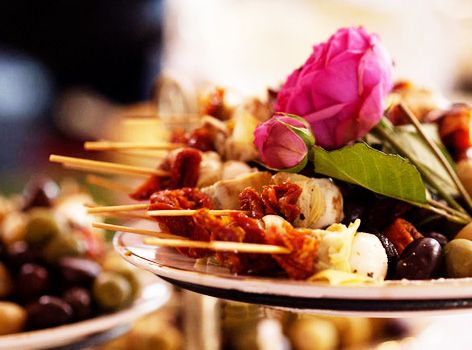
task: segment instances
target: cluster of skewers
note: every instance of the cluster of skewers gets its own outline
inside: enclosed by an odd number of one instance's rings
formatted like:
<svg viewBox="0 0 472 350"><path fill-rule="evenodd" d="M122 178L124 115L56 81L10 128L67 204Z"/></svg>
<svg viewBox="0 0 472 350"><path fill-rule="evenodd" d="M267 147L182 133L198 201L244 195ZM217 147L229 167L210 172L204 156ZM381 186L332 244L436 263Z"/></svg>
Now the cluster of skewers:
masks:
<svg viewBox="0 0 472 350"><path fill-rule="evenodd" d="M317 202L302 210L296 203L303 191L300 186L287 181L289 174L281 173L275 176L248 164L249 157L255 161L251 134L259 121L253 114L255 109L267 111L263 118L270 118L270 109L263 102L253 100L234 112L223 121L208 115L200 117L201 126L186 134L179 130L174 133L172 142L144 143L100 141L85 143L84 148L91 151L116 151L137 152L158 151L167 153L156 169L116 163L54 155L50 155L50 161L60 163L66 168L96 173L123 175L146 179L144 183L136 188L106 177L89 174L86 179L89 183L114 191L125 192L133 199L148 202L144 203L88 208L88 214L150 220L159 223L159 230L154 231L128 226L94 223L93 227L144 235L144 244L176 248L181 252L193 258L214 258L235 273L265 273L284 270L293 278L306 278L314 274L315 258L319 243L315 237L299 233L308 228L323 228L340 221L343 217L341 192L329 179L315 179L293 174L297 180L312 186L303 194L310 203L313 196L318 197ZM336 207L326 208L336 202Z"/></svg>
<svg viewBox="0 0 472 350"><path fill-rule="evenodd" d="M134 187L111 178L89 174L86 179L91 184L113 191L124 192L132 199L147 202L114 206L90 206L87 212L94 215L150 220L156 222L160 228L154 231L128 226L94 223L94 227L143 235L143 242L150 246L171 247L188 256L228 267L233 273L273 275L283 273L294 279L327 279L344 278L355 281L371 281L392 278L392 265L398 264L399 257L408 244L425 238L412 225L400 217L412 207L406 203L380 199L364 191L356 198L357 190L328 178L317 178L307 175L268 171L259 165L252 134L256 125L272 116L271 101L253 99L234 108L228 108L220 91L208 98L199 115L190 116L197 126L188 132L174 127L169 142L146 143L101 141L84 143L85 150L116 152L159 160L159 165L154 168L54 155L49 158L67 168L93 173L127 176L145 180L140 186ZM441 202L430 200L429 212L441 212L446 218L449 212L457 216L458 212ZM366 217L378 215L372 222L363 222L363 229L376 235L358 232L360 215ZM362 202L374 201L369 215L358 212ZM434 260L431 271L423 277L411 275L411 279L435 277L436 264ZM149 118L140 122L155 123L154 119ZM464 221L466 214L459 213ZM422 101L420 107L429 104ZM433 108L421 114L427 115ZM435 253L438 261L442 257ZM392 115L400 112L392 110ZM410 278L407 272L403 277Z"/></svg>

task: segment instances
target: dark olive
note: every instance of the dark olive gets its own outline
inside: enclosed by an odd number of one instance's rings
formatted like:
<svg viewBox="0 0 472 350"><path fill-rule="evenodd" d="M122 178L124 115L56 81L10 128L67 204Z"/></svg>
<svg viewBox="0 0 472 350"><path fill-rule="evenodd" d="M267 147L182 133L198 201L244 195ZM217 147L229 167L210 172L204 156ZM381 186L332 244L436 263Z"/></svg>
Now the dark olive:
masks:
<svg viewBox="0 0 472 350"><path fill-rule="evenodd" d="M87 289L78 287L74 287L66 291L63 296L64 301L68 303L71 307L73 311L73 320L83 320L89 317L92 313L92 302L90 293Z"/></svg>
<svg viewBox="0 0 472 350"><path fill-rule="evenodd" d="M43 267L39 265L35 264L28 263L23 265L19 271L15 283L15 291L17 296L24 300L32 300L44 294L48 290L49 286L50 279L48 271Z"/></svg>
<svg viewBox="0 0 472 350"><path fill-rule="evenodd" d="M29 263L34 263L38 262L39 257L37 251L33 249L24 241L17 241L12 244L7 248L5 253L7 262L9 266L15 269L19 268L23 265Z"/></svg>
<svg viewBox="0 0 472 350"><path fill-rule="evenodd" d="M83 258L71 257L64 257L59 262L59 272L64 281L69 284L72 285L90 286L101 271L101 266L94 261L87 259Z"/></svg>
<svg viewBox="0 0 472 350"><path fill-rule="evenodd" d="M444 247L448 242L448 241L447 237L440 233L436 232L433 231L425 234L426 237L434 238L435 239L440 243L441 247Z"/></svg>
<svg viewBox="0 0 472 350"><path fill-rule="evenodd" d="M32 304L27 307L28 317L28 326L33 329L39 329L58 326L65 324L71 321L73 312L71 306L63 300L59 298L51 296L42 296L38 301Z"/></svg>
<svg viewBox="0 0 472 350"><path fill-rule="evenodd" d="M440 268L442 261L442 250L441 246L437 240L429 237L423 237L412 242L407 246L401 254L397 263L395 276L400 279L404 278L412 280L431 279Z"/></svg>
<svg viewBox="0 0 472 350"><path fill-rule="evenodd" d="M384 235L380 233L376 235L379 239L386 252L388 260L388 264L387 277L391 278L394 275L398 258L398 254L397 250L391 241Z"/></svg>
<svg viewBox="0 0 472 350"><path fill-rule="evenodd" d="M393 318L391 319L386 319L383 329L383 335L387 338L392 339L396 339L403 338L407 336L411 333L411 327L410 323L406 320L402 319L397 319Z"/></svg>
<svg viewBox="0 0 472 350"><path fill-rule="evenodd" d="M58 195L60 191L58 186L55 182L50 179L43 177L39 177L30 181L26 186L23 192L24 203L23 206L23 211L26 211L34 207L51 207L53 201Z"/></svg>

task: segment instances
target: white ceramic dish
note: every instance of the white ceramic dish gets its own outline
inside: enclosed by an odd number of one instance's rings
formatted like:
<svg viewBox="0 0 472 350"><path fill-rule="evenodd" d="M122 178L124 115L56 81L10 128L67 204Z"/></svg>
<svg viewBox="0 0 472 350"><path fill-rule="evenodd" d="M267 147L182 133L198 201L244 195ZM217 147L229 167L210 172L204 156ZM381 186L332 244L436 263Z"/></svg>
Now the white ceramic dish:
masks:
<svg viewBox="0 0 472 350"><path fill-rule="evenodd" d="M114 240L115 249L127 260L138 267L145 269L178 286L197 292L220 298L260 304L269 306L306 312L383 317L398 317L402 316L462 313L466 311L472 311L472 278L462 279L448 279L421 281L390 281L380 284L351 285L347 286L332 286L325 283L318 283L275 278L269 278L249 276L235 276L225 269L217 266L195 266L195 260L182 255L172 248L158 248L142 244L142 236L126 233L117 233Z"/></svg>
<svg viewBox="0 0 472 350"><path fill-rule="evenodd" d="M121 311L101 316L91 319L67 325L41 330L21 333L3 336L0 336L0 350L36 350L71 346L86 339L91 336L112 330L118 327L130 325L136 319L158 309L162 306L169 300L171 293L171 288L166 284L158 281L146 286L143 291L141 297L130 307Z"/></svg>

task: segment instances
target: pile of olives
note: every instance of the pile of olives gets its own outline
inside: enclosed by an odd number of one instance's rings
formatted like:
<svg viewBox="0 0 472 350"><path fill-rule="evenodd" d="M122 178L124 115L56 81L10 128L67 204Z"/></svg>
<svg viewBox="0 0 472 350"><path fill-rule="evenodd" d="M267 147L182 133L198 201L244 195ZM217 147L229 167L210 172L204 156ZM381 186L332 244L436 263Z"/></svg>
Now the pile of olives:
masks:
<svg viewBox="0 0 472 350"><path fill-rule="evenodd" d="M129 305L135 298L139 291L139 282L134 272L118 256L104 253L102 241L93 237L86 227L78 227L77 223L70 223L59 215L56 184L48 180L29 188L17 207L7 206L9 211L4 211L0 217L0 335L58 326L90 318L102 313L121 309Z"/></svg>
<svg viewBox="0 0 472 350"><path fill-rule="evenodd" d="M440 278L461 278L472 277L472 224L469 224L459 231L452 240L437 232L430 232L421 237L414 240L410 243L399 253L390 240L381 234L378 235L386 251L389 261L389 269L388 278L395 279L422 280Z"/></svg>

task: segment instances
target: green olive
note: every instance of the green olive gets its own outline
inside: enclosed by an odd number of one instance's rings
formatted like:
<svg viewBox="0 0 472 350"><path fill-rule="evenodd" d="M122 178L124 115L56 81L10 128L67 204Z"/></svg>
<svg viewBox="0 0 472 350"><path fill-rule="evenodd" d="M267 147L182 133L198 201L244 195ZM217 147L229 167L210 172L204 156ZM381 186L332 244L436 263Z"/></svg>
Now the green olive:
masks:
<svg viewBox="0 0 472 350"><path fill-rule="evenodd" d="M120 274L112 272L102 272L95 281L92 290L95 302L104 309L111 310L116 310L121 309L130 303L131 300L132 290L130 283Z"/></svg>
<svg viewBox="0 0 472 350"><path fill-rule="evenodd" d="M12 289L12 282L10 274L8 270L4 264L0 262L0 298L4 298L11 294Z"/></svg>
<svg viewBox="0 0 472 350"><path fill-rule="evenodd" d="M20 332L23 330L26 321L27 315L26 310L20 306L14 303L10 302L4 302L0 301L0 335L4 335L9 334Z"/></svg>
<svg viewBox="0 0 472 350"><path fill-rule="evenodd" d="M115 272L123 276L130 284L132 290L131 293L132 300L136 299L137 296L141 290L142 282L140 277L141 271L137 269L127 262L120 256L114 252L107 254L102 264L103 271Z"/></svg>
<svg viewBox="0 0 472 350"><path fill-rule="evenodd" d="M445 247L445 259L448 275L448 276L453 278L472 277L472 241L465 239L460 238L458 239L454 239L448 243Z"/></svg>
<svg viewBox="0 0 472 350"><path fill-rule="evenodd" d="M44 257L48 262L53 263L58 262L61 258L71 256L77 256L81 255L85 253L86 247L84 241L78 237L74 235L70 234L64 234L62 235L58 235L47 244L43 252L44 253Z"/></svg>
<svg viewBox="0 0 472 350"><path fill-rule="evenodd" d="M25 239L29 244L34 245L42 245L47 243L54 238L60 234L60 227L53 215L52 211L44 208L37 208L30 211L29 219L26 225L25 232Z"/></svg>

